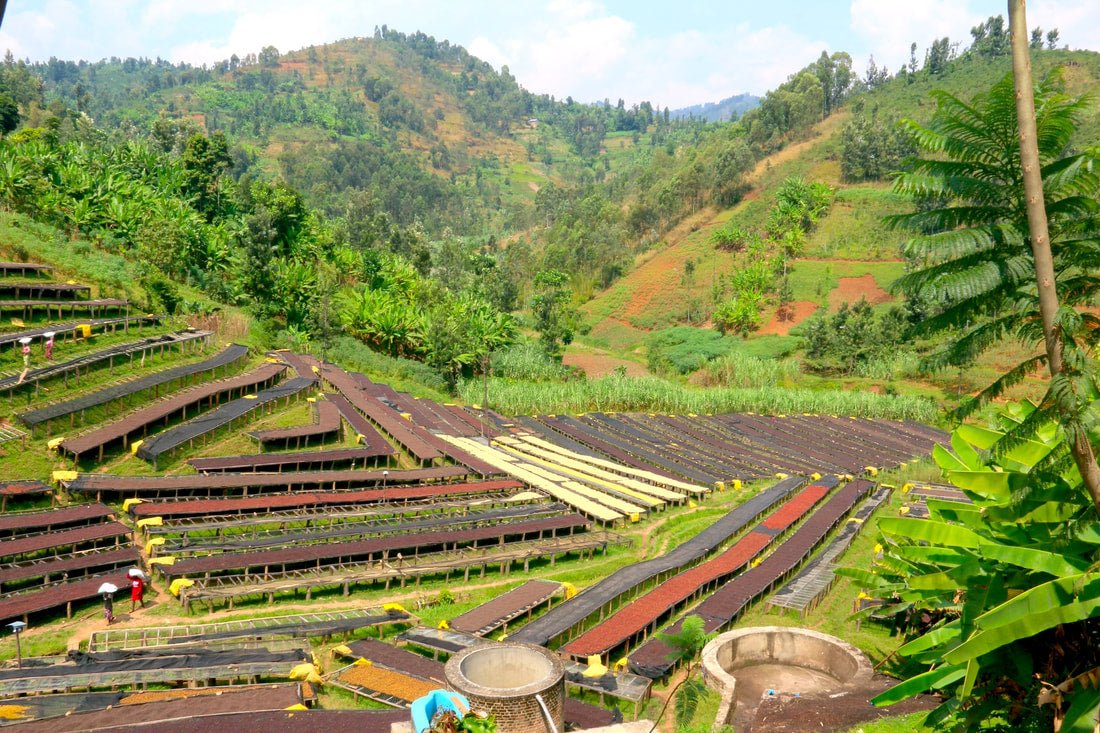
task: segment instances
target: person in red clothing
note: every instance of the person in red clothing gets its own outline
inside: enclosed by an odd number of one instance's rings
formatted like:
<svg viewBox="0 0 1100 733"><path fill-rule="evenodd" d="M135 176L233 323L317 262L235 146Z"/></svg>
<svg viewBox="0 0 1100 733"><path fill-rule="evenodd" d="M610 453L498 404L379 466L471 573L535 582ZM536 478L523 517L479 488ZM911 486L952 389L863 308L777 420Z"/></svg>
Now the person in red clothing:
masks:
<svg viewBox="0 0 1100 733"><path fill-rule="evenodd" d="M136 604L140 603L143 609L145 606L143 595L144 595L144 581L140 576L134 575L129 578L131 587L131 611L135 610Z"/></svg>

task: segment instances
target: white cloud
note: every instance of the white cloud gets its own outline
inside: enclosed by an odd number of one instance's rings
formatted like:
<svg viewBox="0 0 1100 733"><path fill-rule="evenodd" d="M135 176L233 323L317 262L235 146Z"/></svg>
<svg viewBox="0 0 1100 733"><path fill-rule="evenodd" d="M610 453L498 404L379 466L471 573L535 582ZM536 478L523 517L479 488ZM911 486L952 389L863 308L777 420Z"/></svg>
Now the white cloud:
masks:
<svg viewBox="0 0 1100 733"><path fill-rule="evenodd" d="M566 22L581 20L595 15L604 10L602 6L590 0L550 0L546 7L548 13Z"/></svg>
<svg viewBox="0 0 1100 733"><path fill-rule="evenodd" d="M594 83L604 83L627 57L634 30L633 24L616 16L583 18L570 24L548 28L541 38L531 39L522 45L516 72L534 88L547 90L560 96L571 94L577 96L587 93Z"/></svg>
<svg viewBox="0 0 1100 733"><path fill-rule="evenodd" d="M972 11L956 0L908 0L903 4L887 0L851 0L851 29L861 36L880 66L884 64L893 72L908 61L912 42L917 42L918 62L922 62L924 50L935 40L946 36L965 45L970 42L969 30L990 15L1006 12L1003 5L984 14Z"/></svg>
<svg viewBox="0 0 1100 733"><path fill-rule="evenodd" d="M509 56L490 40L483 36L477 36L467 47L469 53L499 69L501 66L509 64Z"/></svg>
<svg viewBox="0 0 1100 733"><path fill-rule="evenodd" d="M785 80L793 72L814 60L827 45L824 41L810 39L785 26L700 29L662 35L653 31L644 35L634 23L589 0L553 0L544 7L545 13L508 29L503 39L480 35L467 47L472 53L498 66L505 63L527 89L586 102L623 98L630 105L646 100L661 106L678 107L746 92L760 94Z"/></svg>
<svg viewBox="0 0 1100 733"><path fill-rule="evenodd" d="M1057 28L1059 32L1059 46L1067 45L1072 49L1100 49L1100 4L1093 2L1081 2L1077 0L1034 0L1028 6L1028 23L1030 27L1040 26L1046 31Z"/></svg>

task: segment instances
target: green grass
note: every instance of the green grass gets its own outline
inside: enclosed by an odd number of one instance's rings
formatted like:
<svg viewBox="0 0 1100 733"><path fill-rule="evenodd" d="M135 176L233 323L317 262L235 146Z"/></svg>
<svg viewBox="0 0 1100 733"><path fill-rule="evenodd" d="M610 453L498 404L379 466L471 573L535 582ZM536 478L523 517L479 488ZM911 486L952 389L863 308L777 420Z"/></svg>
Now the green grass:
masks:
<svg viewBox="0 0 1100 733"><path fill-rule="evenodd" d="M885 187L850 187L839 189L833 205L828 214L821 220L809 239L805 253L806 257L864 260L896 259L901 256L901 247L908 235L904 232L889 229L882 221L885 216L902 211L911 206L908 200Z"/></svg>
<svg viewBox="0 0 1100 733"><path fill-rule="evenodd" d="M3 244L2 249L15 258L25 257L30 261L53 265L55 279L71 278L96 286L93 290L97 297L124 297L138 304L148 303L148 296L141 285L143 275L140 263L128 260L121 255L107 252L84 240L73 241L54 227L38 223L21 214L0 212L0 240ZM196 289L176 283L181 297L203 308L212 308L218 304Z"/></svg>
<svg viewBox="0 0 1100 733"><path fill-rule="evenodd" d="M823 305L828 302L829 293L837 287L839 278L855 278L871 275L878 287L887 290L894 281L904 273L904 262L865 262L842 260L814 260L804 259L793 261L789 276L794 300L815 302Z"/></svg>
<svg viewBox="0 0 1100 733"><path fill-rule="evenodd" d="M922 733L934 731L936 729L927 727L922 724L927 714L923 711L906 715L902 715L884 718L874 721L860 724L849 729L844 733Z"/></svg>
<svg viewBox="0 0 1100 733"><path fill-rule="evenodd" d="M566 383L515 383L497 379L489 379L489 403L495 410L514 415L580 413L591 411L655 411L676 414L710 414L730 412L753 412L765 414L788 414L803 413L895 418L932 422L937 419L938 409L932 401L919 397L879 395L868 391L789 389L778 388L748 389L727 388L699 389L656 378L627 378L613 375L599 379ZM480 402L481 382L468 381L460 384L460 392L467 403Z"/></svg>
<svg viewBox="0 0 1100 733"><path fill-rule="evenodd" d="M761 359L780 359L789 355L800 345L801 339L795 336L771 335L762 335L736 340L734 347L730 350L731 355Z"/></svg>

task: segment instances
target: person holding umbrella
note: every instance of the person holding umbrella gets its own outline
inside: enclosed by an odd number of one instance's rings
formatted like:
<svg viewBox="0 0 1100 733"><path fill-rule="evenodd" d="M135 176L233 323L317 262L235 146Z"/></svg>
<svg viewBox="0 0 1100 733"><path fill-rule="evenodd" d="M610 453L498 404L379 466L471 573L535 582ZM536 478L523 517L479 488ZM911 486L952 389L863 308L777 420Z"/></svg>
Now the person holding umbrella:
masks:
<svg viewBox="0 0 1100 733"><path fill-rule="evenodd" d="M119 589L114 584L105 582L99 588L97 592L101 595L104 601L104 607L105 617L108 625L112 624L115 620L113 613L113 594Z"/></svg>
<svg viewBox="0 0 1100 733"><path fill-rule="evenodd" d="M145 577L143 571L137 568L132 568L127 572L131 589L131 612L135 610L136 604L140 603L141 607L145 607L144 599Z"/></svg>

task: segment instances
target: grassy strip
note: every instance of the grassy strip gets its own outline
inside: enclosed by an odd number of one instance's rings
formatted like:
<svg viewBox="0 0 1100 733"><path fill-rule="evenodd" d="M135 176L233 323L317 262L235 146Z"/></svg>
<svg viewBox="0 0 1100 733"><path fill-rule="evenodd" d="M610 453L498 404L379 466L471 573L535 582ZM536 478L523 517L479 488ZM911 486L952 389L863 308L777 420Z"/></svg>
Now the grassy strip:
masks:
<svg viewBox="0 0 1100 733"><path fill-rule="evenodd" d="M137 303L147 303L150 299L141 282L145 273L141 263L128 260L120 254L105 251L84 240L71 240L61 231L48 225L36 222L23 214L0 212L0 239L4 244L4 249L14 255L26 255L30 261L50 264L56 268L54 275L57 280L69 275L99 285L99 297L124 297ZM216 305L209 297L193 288L176 282L181 297L202 307L211 307Z"/></svg>
<svg viewBox="0 0 1100 733"><path fill-rule="evenodd" d="M361 371L374 381L383 382L399 392L407 392L416 397L431 399L441 403L450 401L445 380L431 367L423 363L407 359L391 357L374 351L364 344L350 337L343 336L336 339L331 350L325 356L326 361L335 362L350 371Z"/></svg>
<svg viewBox="0 0 1100 733"><path fill-rule="evenodd" d="M939 417L935 402L924 398L905 395L893 396L860 391L789 389L771 387L753 389L737 388L699 389L656 378L632 378L610 375L601 379L563 383L510 382L498 379L489 379L489 403L492 408L510 415L574 413L593 411L654 411L679 414L708 414L734 412L753 412L763 414L825 414L877 418L910 419L932 424ZM470 380L460 385L460 393L465 402L476 403L481 402L481 384Z"/></svg>

